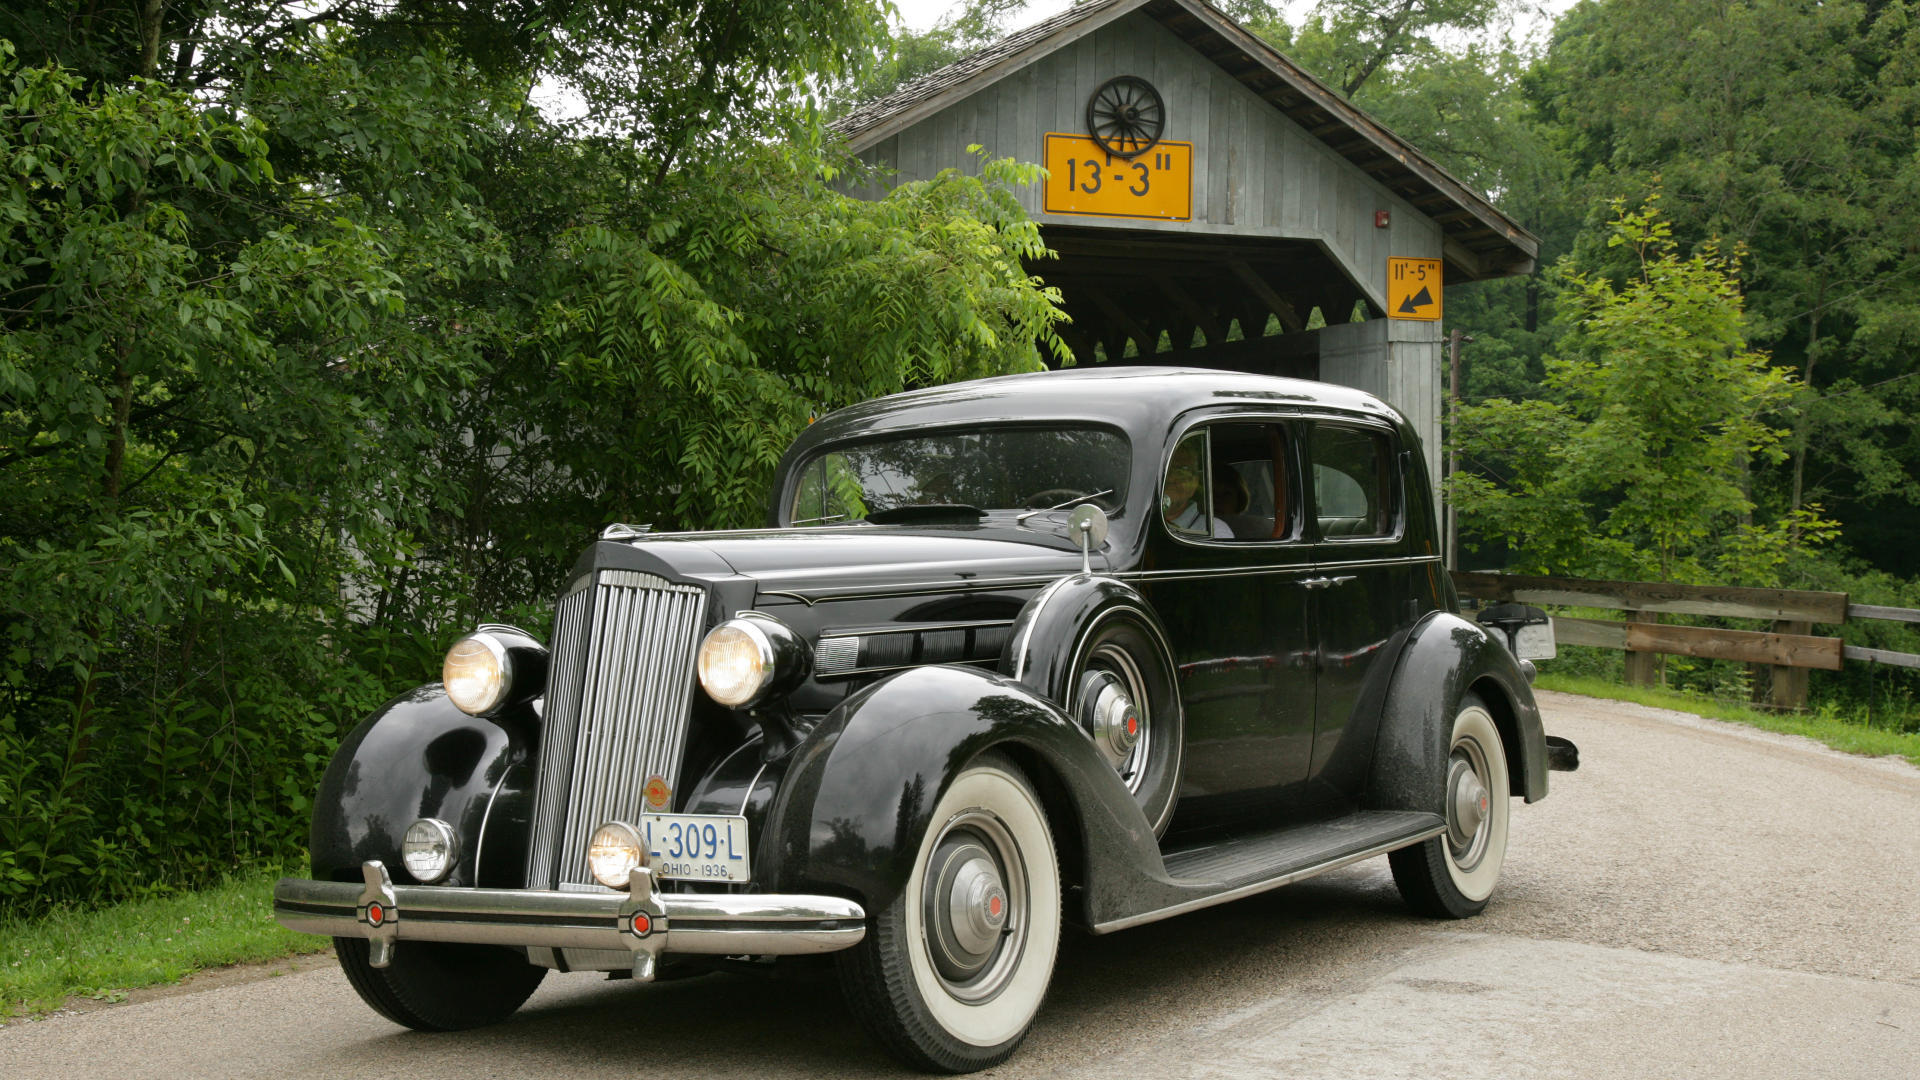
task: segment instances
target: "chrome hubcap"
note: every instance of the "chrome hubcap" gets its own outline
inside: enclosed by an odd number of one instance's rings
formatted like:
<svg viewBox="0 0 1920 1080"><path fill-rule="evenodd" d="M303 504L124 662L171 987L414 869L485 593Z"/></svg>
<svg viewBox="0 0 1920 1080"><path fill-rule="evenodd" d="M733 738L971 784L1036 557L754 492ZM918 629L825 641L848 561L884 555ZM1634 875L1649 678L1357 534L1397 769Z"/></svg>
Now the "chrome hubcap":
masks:
<svg viewBox="0 0 1920 1080"><path fill-rule="evenodd" d="M1487 852L1492 794L1489 787L1489 772L1484 751L1476 740L1463 739L1454 747L1450 756L1446 804L1448 845L1454 862L1461 870L1471 870Z"/></svg>
<svg viewBox="0 0 1920 1080"><path fill-rule="evenodd" d="M1088 676L1081 681L1080 721L1093 738L1099 750L1121 776L1130 793L1139 793L1152 749L1151 713L1147 707L1143 675L1131 655L1124 649L1111 643L1099 646L1087 657Z"/></svg>
<svg viewBox="0 0 1920 1080"><path fill-rule="evenodd" d="M1018 873L1017 850L1005 825L986 810L969 810L949 822L935 848L928 867L921 899L925 936L933 966L950 993L961 1001L980 1002L996 996L1010 980L1026 930L1023 915L1026 893L1025 877Z"/></svg>

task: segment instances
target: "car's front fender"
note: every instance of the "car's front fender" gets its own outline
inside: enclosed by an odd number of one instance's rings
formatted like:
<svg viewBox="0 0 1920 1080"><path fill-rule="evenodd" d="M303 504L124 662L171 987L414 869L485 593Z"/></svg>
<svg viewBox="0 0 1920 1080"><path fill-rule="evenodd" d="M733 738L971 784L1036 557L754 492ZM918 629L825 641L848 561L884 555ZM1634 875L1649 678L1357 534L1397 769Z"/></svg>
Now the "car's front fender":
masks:
<svg viewBox="0 0 1920 1080"><path fill-rule="evenodd" d="M783 888L805 888L856 896L873 912L891 903L905 883L936 803L949 782L976 756L990 748L1006 753L1028 771L1046 805L1069 877L1078 877L1076 864L1112 882L1087 881L1089 895L1127 894L1142 873L1159 878L1160 857L1150 827L1115 772L1060 709L1020 683L993 673L959 665L911 669L862 689L833 711L805 738L790 762L766 819L780 838L771 853L778 861L765 879Z"/></svg>
<svg viewBox="0 0 1920 1080"><path fill-rule="evenodd" d="M408 826L421 817L446 821L460 841L454 868L440 884L516 887L524 884L525 841L531 776L530 760L538 720L533 705L518 706L493 719L469 716L453 706L437 683L399 695L364 720L342 742L324 774L316 800L310 835L312 876L319 881L360 881L362 863L377 859L404 877L401 843Z"/></svg>

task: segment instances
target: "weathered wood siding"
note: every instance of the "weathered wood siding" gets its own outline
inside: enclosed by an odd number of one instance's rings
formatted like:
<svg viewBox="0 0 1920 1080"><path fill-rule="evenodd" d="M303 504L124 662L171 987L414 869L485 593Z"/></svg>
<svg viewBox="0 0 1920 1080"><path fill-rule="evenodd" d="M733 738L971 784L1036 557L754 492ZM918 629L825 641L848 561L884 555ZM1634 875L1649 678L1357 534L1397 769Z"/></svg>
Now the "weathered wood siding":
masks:
<svg viewBox="0 0 1920 1080"><path fill-rule="evenodd" d="M1317 240L1379 307L1385 307L1388 256L1442 257L1440 226L1314 138L1250 90L1149 17L1135 13L1092 32L872 147L861 157L897 170L897 180L926 179L949 167L978 171L965 146L978 142L992 155L1041 162L1046 132L1084 134L1087 98L1108 78L1129 73L1146 78L1158 89L1168 109L1164 139L1194 143L1192 221L1178 222L1045 214L1037 185L1019 195L1037 221L1190 234ZM1379 229L1372 224L1376 210L1391 211L1391 228Z"/></svg>
<svg viewBox="0 0 1920 1080"><path fill-rule="evenodd" d="M1444 390L1440 377L1442 340L1440 322L1375 319L1364 322L1329 325L1320 330L1319 371L1321 380L1364 390L1388 402L1406 416L1422 440L1430 480L1435 486L1436 505L1440 505L1438 487L1441 477L1441 414Z"/></svg>

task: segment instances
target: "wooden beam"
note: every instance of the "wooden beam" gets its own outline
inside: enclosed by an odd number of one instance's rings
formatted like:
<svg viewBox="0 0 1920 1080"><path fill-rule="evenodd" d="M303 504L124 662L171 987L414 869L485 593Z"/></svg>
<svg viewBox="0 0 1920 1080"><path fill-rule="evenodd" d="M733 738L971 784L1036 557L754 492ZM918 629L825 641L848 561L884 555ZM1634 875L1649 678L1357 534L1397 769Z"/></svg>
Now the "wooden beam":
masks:
<svg viewBox="0 0 1920 1080"><path fill-rule="evenodd" d="M1279 295L1261 275L1247 261L1234 259L1228 262L1229 267L1240 280L1280 321L1284 329L1292 333L1300 333L1304 328L1304 321L1291 303Z"/></svg>
<svg viewBox="0 0 1920 1080"><path fill-rule="evenodd" d="M1139 352L1143 355L1151 355L1157 346L1157 335L1153 334L1112 301L1102 290L1086 289L1079 294L1089 300L1099 309L1110 326L1116 328L1134 341ZM1119 359L1118 352L1112 345L1113 335L1108 335L1108 350L1114 359Z"/></svg>
<svg viewBox="0 0 1920 1080"><path fill-rule="evenodd" d="M1197 301L1170 276L1163 274L1154 275L1154 281L1165 295L1202 330L1209 346L1223 343L1225 335L1218 317L1211 309Z"/></svg>
<svg viewBox="0 0 1920 1080"><path fill-rule="evenodd" d="M1518 575L1456 571L1452 576L1457 592L1484 600L1548 604L1761 619L1788 619L1835 625L1842 623L1848 613L1847 593L1654 583L1602 581L1567 577Z"/></svg>
<svg viewBox="0 0 1920 1080"><path fill-rule="evenodd" d="M1837 638L1641 623L1631 623L1555 617L1553 623L1557 643L1623 649L1633 652L1679 655L1798 668L1841 670L1843 655L1842 641Z"/></svg>
<svg viewBox="0 0 1920 1080"><path fill-rule="evenodd" d="M1850 619L1859 618L1885 620L1913 623L1920 623L1920 609L1916 609L1854 604L1849 603L1846 616Z"/></svg>
<svg viewBox="0 0 1920 1080"><path fill-rule="evenodd" d="M1451 239L1443 239L1443 255L1445 259L1456 264L1471 278L1477 280L1485 277L1485 265L1478 253Z"/></svg>
<svg viewBox="0 0 1920 1080"><path fill-rule="evenodd" d="M1870 662L1908 668L1920 668L1920 655L1867 648L1848 645L1843 648L1844 658L1849 661Z"/></svg>

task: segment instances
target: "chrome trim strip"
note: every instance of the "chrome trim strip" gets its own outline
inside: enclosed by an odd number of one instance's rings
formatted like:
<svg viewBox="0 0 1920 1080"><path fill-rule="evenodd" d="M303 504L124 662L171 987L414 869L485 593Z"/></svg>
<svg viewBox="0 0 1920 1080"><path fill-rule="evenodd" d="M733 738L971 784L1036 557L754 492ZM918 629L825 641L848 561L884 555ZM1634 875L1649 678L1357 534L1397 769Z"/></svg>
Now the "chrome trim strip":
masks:
<svg viewBox="0 0 1920 1080"><path fill-rule="evenodd" d="M1278 566L1250 567L1224 569L1218 568L1197 568L1176 570L1123 572L1111 576L1124 581L1141 581L1145 582L1242 577L1274 576L1315 572L1318 568L1309 562Z"/></svg>
<svg viewBox="0 0 1920 1080"><path fill-rule="evenodd" d="M1027 603L1031 613L1020 637L1014 644L1012 654L1014 661L1013 679L1017 681L1023 679L1026 666L1026 650L1031 638L1031 634L1045 607L1065 584L1074 580L1076 576L1062 576Z"/></svg>
<svg viewBox="0 0 1920 1080"><path fill-rule="evenodd" d="M900 633L935 632L945 630L1010 627L1015 620L1009 619L987 619L980 620L941 622L905 622L859 626L837 626L824 629L820 632L823 637L857 636Z"/></svg>
<svg viewBox="0 0 1920 1080"><path fill-rule="evenodd" d="M893 595L912 595L916 592L979 591L1047 584L1058 579L1051 576L1039 577L934 581L890 584L856 592L834 592L827 590L763 590L757 595L787 597L811 606L820 602ZM1282 566L1152 571L1118 571L1095 575L1125 580L1163 580L1195 576L1218 577L1309 572L1318 569L1334 569L1348 567L1429 564L1443 561L1440 556L1396 556L1376 559L1316 563L1304 562ZM1232 550L1233 545L1212 545L1210 549ZM1314 545L1299 544L1299 550L1310 550Z"/></svg>
<svg viewBox="0 0 1920 1080"><path fill-rule="evenodd" d="M476 885L479 880L483 847L492 810L497 802L498 795L513 767L503 768L500 778L493 787L489 795L486 809L483 813L478 834L473 843L473 857L474 879Z"/></svg>
<svg viewBox="0 0 1920 1080"><path fill-rule="evenodd" d="M1103 934L1131 928L1254 895L1340 868L1420 842L1443 833L1447 827L1441 822L1400 838L1380 843L1366 849L1243 886L1159 909L1097 924L1091 930L1096 934Z"/></svg>
<svg viewBox="0 0 1920 1080"><path fill-rule="evenodd" d="M1350 568L1396 565L1436 564L1443 561L1440 556L1401 556L1372 559L1317 562L1316 567L1323 570L1334 570Z"/></svg>
<svg viewBox="0 0 1920 1080"><path fill-rule="evenodd" d="M1047 574L1033 576L990 579L966 579L956 578L947 580L893 583L873 586L863 590L837 592L827 589L761 590L758 595L792 597L810 605L820 602L863 598L877 596L932 594L951 592L980 591L1043 585L1056 580L1059 575ZM1063 568L1062 573L1078 574L1078 567L1069 570Z"/></svg>
<svg viewBox="0 0 1920 1080"><path fill-rule="evenodd" d="M392 912L378 932L361 920L357 911L364 885L283 877L274 887L274 918L289 930L333 936L368 937L384 932L390 941L425 940L547 948L629 950L629 934L622 928L622 907L630 901L624 892L585 893L402 885L391 887ZM776 894L690 894L658 893L666 923L664 953L716 955L803 955L836 951L859 943L866 935L864 907L853 901L831 896Z"/></svg>
<svg viewBox="0 0 1920 1080"><path fill-rule="evenodd" d="M767 764L764 762L756 772L755 776L746 788L744 797L736 815L744 818L754 791L767 768Z"/></svg>

